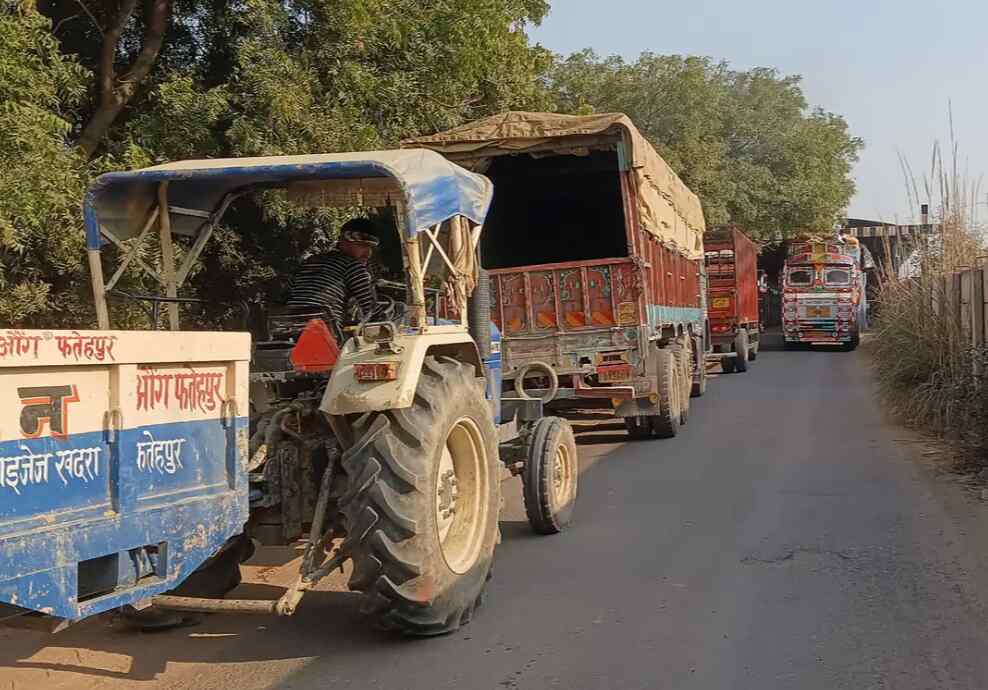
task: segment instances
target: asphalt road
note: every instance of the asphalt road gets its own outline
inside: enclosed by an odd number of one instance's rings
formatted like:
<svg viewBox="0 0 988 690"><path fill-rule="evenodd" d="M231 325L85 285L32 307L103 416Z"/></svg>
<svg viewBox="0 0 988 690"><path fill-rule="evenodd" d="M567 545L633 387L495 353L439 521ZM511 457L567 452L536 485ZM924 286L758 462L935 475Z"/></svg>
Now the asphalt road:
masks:
<svg viewBox="0 0 988 690"><path fill-rule="evenodd" d="M101 619L48 638L22 631L0 631L0 688L252 688L543 689L695 688L699 689L988 688L988 631L984 604L988 590L988 509L962 489L933 475L924 443L884 420L871 392L865 353L764 351L749 373L718 377L692 410L689 425L673 440L629 443L613 423L580 430L583 475L575 525L557 537L531 536L520 511L518 486L510 485L507 515L487 603L471 625L446 638L408 641L377 633L363 624L354 595L329 591L312 592L292 620L211 615L198 626L151 635L124 633ZM273 595L287 558L267 554L250 570L258 583L243 593Z"/></svg>

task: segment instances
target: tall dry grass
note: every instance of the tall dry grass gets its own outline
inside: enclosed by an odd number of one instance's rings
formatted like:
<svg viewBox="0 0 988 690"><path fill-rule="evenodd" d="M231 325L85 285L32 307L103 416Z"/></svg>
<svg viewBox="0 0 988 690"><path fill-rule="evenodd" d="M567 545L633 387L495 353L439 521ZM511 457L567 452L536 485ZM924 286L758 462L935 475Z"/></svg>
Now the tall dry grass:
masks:
<svg viewBox="0 0 988 690"><path fill-rule="evenodd" d="M944 277L964 269L985 263L984 228L978 220L981 180L973 180L960 168L957 145L952 132L948 160L938 144L933 147L929 172L918 181L905 159L900 158L913 212L922 204L929 204L932 233L915 239L908 249L916 260L906 275L893 268L891 247L886 246L886 258L880 271L873 342L874 366L882 397L891 411L907 424L973 449L988 449L988 352L983 346L975 351L949 303L955 296Z"/></svg>

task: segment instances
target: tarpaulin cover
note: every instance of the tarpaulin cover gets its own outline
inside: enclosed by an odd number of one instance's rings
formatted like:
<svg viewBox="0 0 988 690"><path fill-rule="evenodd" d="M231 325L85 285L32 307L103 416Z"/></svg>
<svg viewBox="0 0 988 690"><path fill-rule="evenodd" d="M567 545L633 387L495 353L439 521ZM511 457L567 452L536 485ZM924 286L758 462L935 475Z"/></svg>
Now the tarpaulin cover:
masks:
<svg viewBox="0 0 988 690"><path fill-rule="evenodd" d="M158 183L168 181L168 200L173 233L195 235L227 193L254 188L286 188L297 197L347 200L356 205L368 198L378 201L385 199L403 203L405 230L409 236L461 214L479 225L486 216L493 193L491 182L481 175L469 172L432 151L411 149L367 152L181 161L133 171L110 173L98 177L87 193L85 210L88 247L99 249L101 229L124 241L139 234L156 202Z"/></svg>
<svg viewBox="0 0 988 690"><path fill-rule="evenodd" d="M619 113L608 113L582 116L512 111L482 119L441 133L405 140L402 145L430 148L467 167L475 167L484 160L493 156L525 152L537 148L540 156L549 151L565 154L594 147L594 136L603 144L602 136L620 134L627 146L628 162L634 172L638 192L637 198L641 223L652 234L675 245L694 260L703 256L702 243L705 224L700 200L682 181L642 135L626 115Z"/></svg>

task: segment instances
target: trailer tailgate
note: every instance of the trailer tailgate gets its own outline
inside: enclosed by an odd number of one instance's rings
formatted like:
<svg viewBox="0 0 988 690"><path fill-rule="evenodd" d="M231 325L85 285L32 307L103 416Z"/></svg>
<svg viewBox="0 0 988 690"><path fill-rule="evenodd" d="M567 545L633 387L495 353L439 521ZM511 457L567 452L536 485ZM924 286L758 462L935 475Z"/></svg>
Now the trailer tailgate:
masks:
<svg viewBox="0 0 988 690"><path fill-rule="evenodd" d="M0 616L30 610L76 620L174 588L230 538L242 531L247 518L247 484L246 477L249 333L94 331L6 331L0 331L0 597Z"/></svg>

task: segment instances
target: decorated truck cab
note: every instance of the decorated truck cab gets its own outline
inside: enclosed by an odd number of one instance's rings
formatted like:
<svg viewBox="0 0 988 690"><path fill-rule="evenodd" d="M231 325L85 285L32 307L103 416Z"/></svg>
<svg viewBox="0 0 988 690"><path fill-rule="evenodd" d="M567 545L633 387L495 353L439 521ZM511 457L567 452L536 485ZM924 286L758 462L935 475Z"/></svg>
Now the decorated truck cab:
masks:
<svg viewBox="0 0 988 690"><path fill-rule="evenodd" d="M852 247L847 243L835 241L797 241L790 244L783 272L783 295L782 318L785 347L792 348L802 345L838 345L847 350L855 349L860 341L862 303L864 292L860 266Z"/></svg>

